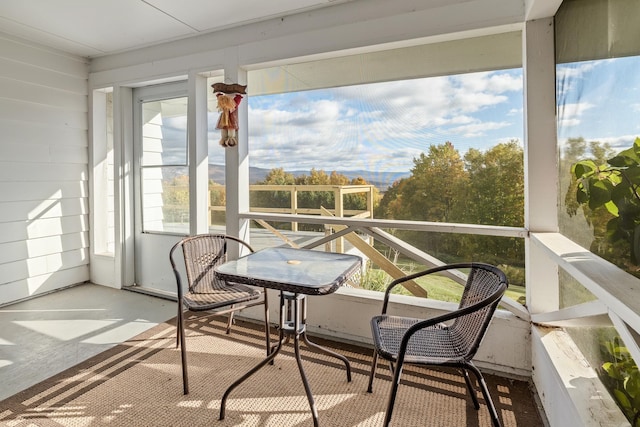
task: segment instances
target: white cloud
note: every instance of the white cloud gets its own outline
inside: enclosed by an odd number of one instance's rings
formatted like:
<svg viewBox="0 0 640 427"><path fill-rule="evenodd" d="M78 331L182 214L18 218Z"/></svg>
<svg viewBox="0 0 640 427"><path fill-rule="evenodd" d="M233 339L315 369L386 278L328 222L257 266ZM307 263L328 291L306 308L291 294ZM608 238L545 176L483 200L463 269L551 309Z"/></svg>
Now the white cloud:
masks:
<svg viewBox="0 0 640 427"><path fill-rule="evenodd" d="M488 130L492 130L501 129L510 125L506 122L478 122L472 124L451 128L450 130L455 133L461 134L466 137L472 137L485 136Z"/></svg>
<svg viewBox="0 0 640 427"><path fill-rule="evenodd" d="M517 73L500 71L467 74L458 76L420 79L354 86L293 94L273 96L273 100L264 98L248 111L252 125L250 137L252 165L270 167L275 164L287 168L312 165L313 167L362 168L368 164L386 161L405 170L411 167L413 158L427 150L431 143L441 144L457 134L466 137L484 136L488 131L504 128L511 123L482 119L476 114L508 102L510 94L522 92L522 79Z"/></svg>
<svg viewBox="0 0 640 427"><path fill-rule="evenodd" d="M585 112L590 109L595 108L594 104L586 102L579 103L569 103L563 104L558 106L558 121L560 126L565 127L572 126L576 126L581 123L581 119Z"/></svg>
<svg viewBox="0 0 640 427"><path fill-rule="evenodd" d="M465 91L470 93L485 92L500 94L507 92L522 90L523 84L522 78L523 77L505 73L492 73L487 72L483 73L477 73L453 77L452 79L460 82L461 86Z"/></svg>
<svg viewBox="0 0 640 427"><path fill-rule="evenodd" d="M590 72L602 62L600 61L593 61L591 62L586 62L574 63L566 65L558 65L556 68L556 75L559 80L562 80L566 78L582 78L585 74Z"/></svg>
<svg viewBox="0 0 640 427"><path fill-rule="evenodd" d="M561 127L574 127L579 125L580 124L580 120L576 118L566 118L562 119L558 119L558 125Z"/></svg>
<svg viewBox="0 0 640 427"><path fill-rule="evenodd" d="M584 138L588 141L598 141L602 143L607 143L617 152L631 147L638 136L631 134L629 135L625 135L613 137L594 137Z"/></svg>
<svg viewBox="0 0 640 427"><path fill-rule="evenodd" d="M556 68L556 78L558 95L560 102L570 93L578 91L579 93L579 86L583 84L585 77L607 61L605 60L601 60L599 61L595 61L574 63L563 65L558 65Z"/></svg>

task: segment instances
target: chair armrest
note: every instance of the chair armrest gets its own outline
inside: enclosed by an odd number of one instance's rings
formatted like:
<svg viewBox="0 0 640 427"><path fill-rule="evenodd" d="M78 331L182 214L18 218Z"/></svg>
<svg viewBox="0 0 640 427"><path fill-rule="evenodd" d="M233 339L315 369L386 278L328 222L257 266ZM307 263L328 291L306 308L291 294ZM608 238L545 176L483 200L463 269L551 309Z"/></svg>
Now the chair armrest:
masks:
<svg viewBox="0 0 640 427"><path fill-rule="evenodd" d="M453 266L449 265L443 265L414 273L394 280L388 285L385 291L384 299L383 303L382 314L386 314L388 306L389 298L392 290L405 282L424 276L446 270L451 270Z"/></svg>
<svg viewBox="0 0 640 427"><path fill-rule="evenodd" d="M248 243L241 239L233 236L228 235L224 235L225 240L231 240L248 249L251 253L255 252L255 251L252 246L248 244Z"/></svg>
<svg viewBox="0 0 640 427"><path fill-rule="evenodd" d="M393 280L387 287L385 291L384 296L383 305L381 314L386 314L387 312L388 304L391 293L391 291L399 285L402 285L403 283L418 277L421 277L425 275L430 274L430 270L427 270L419 272L404 277Z"/></svg>
<svg viewBox="0 0 640 427"><path fill-rule="evenodd" d="M181 281L181 276L177 268L176 263L174 259L174 253L178 248L182 246L182 240L174 245L170 250L169 255L170 263L176 279L177 289L177 296L179 303L182 299L183 293Z"/></svg>

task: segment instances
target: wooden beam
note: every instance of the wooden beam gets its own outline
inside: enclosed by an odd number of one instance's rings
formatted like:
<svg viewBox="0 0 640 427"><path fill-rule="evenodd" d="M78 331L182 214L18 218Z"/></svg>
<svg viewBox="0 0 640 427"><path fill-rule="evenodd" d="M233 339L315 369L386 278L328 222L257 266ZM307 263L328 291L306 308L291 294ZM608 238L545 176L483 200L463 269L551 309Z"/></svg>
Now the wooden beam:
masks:
<svg viewBox="0 0 640 427"><path fill-rule="evenodd" d="M405 277L407 275L382 254L370 245L355 233L351 232L344 237L346 239L355 247L365 255L373 262L390 275L394 279ZM402 285L415 296L426 298L428 297L427 291L414 281L407 281ZM332 225L332 227L339 231L340 231L348 227L339 225ZM325 215L332 216L332 214L327 210L323 208L323 212Z"/></svg>

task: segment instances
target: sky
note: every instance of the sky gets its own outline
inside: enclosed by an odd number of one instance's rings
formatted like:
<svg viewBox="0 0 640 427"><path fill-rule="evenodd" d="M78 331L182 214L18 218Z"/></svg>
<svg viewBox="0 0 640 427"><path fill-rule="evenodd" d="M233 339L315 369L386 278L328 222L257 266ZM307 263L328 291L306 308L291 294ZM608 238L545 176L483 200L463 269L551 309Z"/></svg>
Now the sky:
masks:
<svg viewBox="0 0 640 427"><path fill-rule="evenodd" d="M521 69L513 69L343 87L281 94L248 97L249 121L250 166L269 169L281 167L288 171L309 171L313 168L328 171L356 171L361 170L408 173L413 166L413 160L430 147L450 140L462 156L470 147L484 151L499 143L516 140L523 144L523 78ZM640 134L640 56L557 65L556 69L558 136L560 147L569 138L583 137L588 141L608 142L616 152L629 148ZM220 136L214 128L218 113L214 111L210 115L210 163L224 164L224 149L216 144ZM186 116L167 126L185 135ZM168 144L166 155L173 158L171 144ZM183 136L177 151L185 151Z"/></svg>
<svg viewBox="0 0 640 427"><path fill-rule="evenodd" d="M413 165L413 159L428 151L429 145L451 141L462 153L473 147L484 150L500 142L523 139L522 106L522 72L518 69L512 70L369 84L282 94L249 97L249 137L251 166L267 168L282 167L286 170L374 170L409 171Z"/></svg>
<svg viewBox="0 0 640 427"><path fill-rule="evenodd" d="M608 142L617 153L631 147L635 138L640 137L640 56L632 57L590 61L557 66L558 139L561 144L569 137L583 137L588 141Z"/></svg>
<svg viewBox="0 0 640 427"><path fill-rule="evenodd" d="M471 147L484 151L499 143L516 140L523 144L523 78L521 69L513 69L317 90L275 95L256 96L249 98L250 166L267 168L282 167L286 170L305 170L316 169L410 171L414 159L428 150L429 145L450 141L463 154ZM561 145L570 137L583 137L588 141L609 142L616 152L630 147L640 132L640 57L630 57L557 65L558 138Z"/></svg>

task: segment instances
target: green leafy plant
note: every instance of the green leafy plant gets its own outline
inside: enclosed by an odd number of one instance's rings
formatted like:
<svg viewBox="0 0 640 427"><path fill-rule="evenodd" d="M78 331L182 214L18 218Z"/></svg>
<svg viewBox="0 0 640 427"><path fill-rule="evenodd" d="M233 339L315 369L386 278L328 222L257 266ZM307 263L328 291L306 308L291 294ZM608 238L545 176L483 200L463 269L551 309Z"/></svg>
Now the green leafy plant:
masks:
<svg viewBox="0 0 640 427"><path fill-rule="evenodd" d="M601 350L604 362L601 366L601 377L615 400L633 427L640 426L640 372L634 360L631 356L628 350L621 342L618 336L612 340L608 340L601 343Z"/></svg>
<svg viewBox="0 0 640 427"><path fill-rule="evenodd" d="M640 264L640 138L636 138L632 147L621 152L601 165L597 165L593 160L584 160L576 162L572 167L572 172L577 181L576 198L579 204L588 206L592 212L604 207L612 217L606 224L606 237L611 243L628 242L631 261L636 265Z"/></svg>

